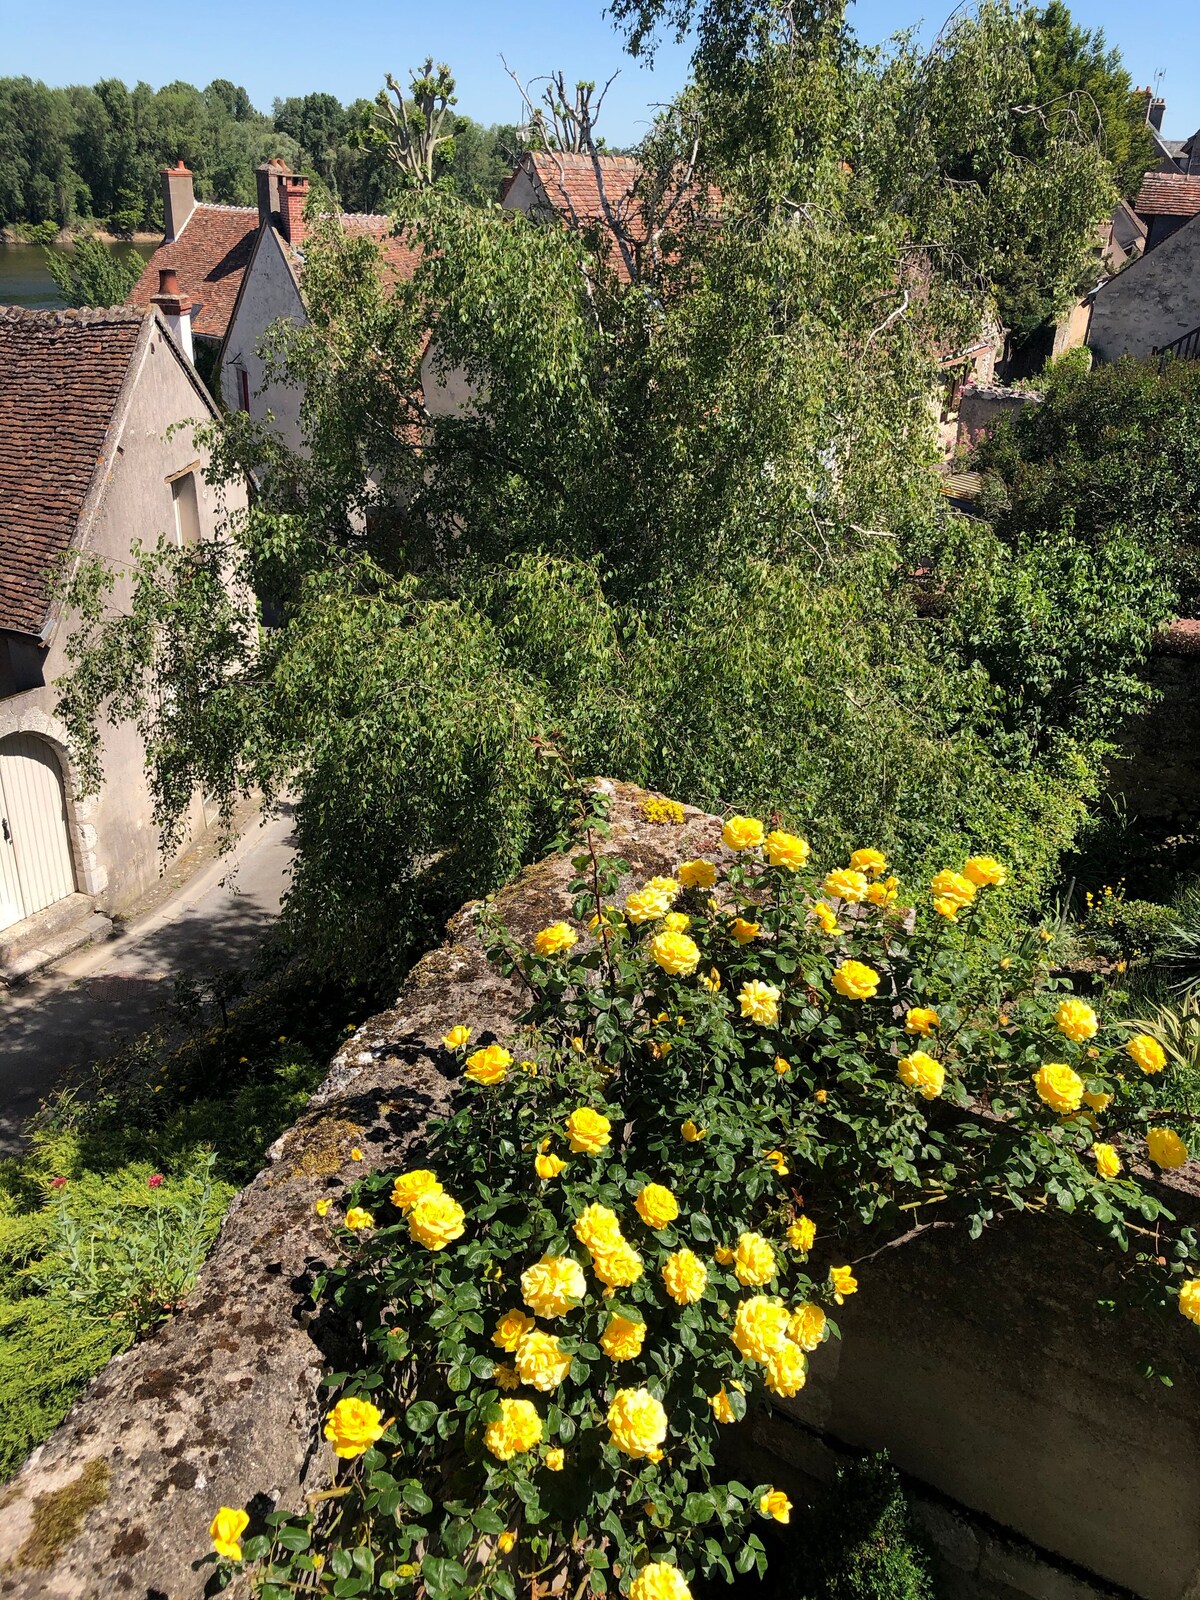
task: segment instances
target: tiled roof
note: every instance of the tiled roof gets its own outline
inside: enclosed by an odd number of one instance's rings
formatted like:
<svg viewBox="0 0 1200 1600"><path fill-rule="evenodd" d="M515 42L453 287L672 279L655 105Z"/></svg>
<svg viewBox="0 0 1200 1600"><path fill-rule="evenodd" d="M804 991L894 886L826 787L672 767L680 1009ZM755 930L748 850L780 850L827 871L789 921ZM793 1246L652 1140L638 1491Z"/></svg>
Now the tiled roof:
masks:
<svg viewBox="0 0 1200 1600"><path fill-rule="evenodd" d="M258 213L256 207L236 207L198 203L177 239L159 247L147 263L128 300L134 305L147 306L158 289L160 268L175 268L182 292L200 306L193 314L192 333L217 340L224 337L258 230Z"/></svg>
<svg viewBox="0 0 1200 1600"><path fill-rule="evenodd" d="M71 543L103 455L104 444L146 315L140 308L45 311L0 307L0 628L37 636L47 617L46 569Z"/></svg>
<svg viewBox="0 0 1200 1600"><path fill-rule="evenodd" d="M1145 175L1133 207L1140 216L1160 215L1174 217L1189 217L1200 214L1200 177L1188 177L1183 174L1154 171Z"/></svg>
<svg viewBox="0 0 1200 1600"><path fill-rule="evenodd" d="M377 214L342 214L340 219L344 232L349 236L369 235L381 246L386 276L393 282L411 280L420 261L420 251L393 233L394 222L389 216Z"/></svg>

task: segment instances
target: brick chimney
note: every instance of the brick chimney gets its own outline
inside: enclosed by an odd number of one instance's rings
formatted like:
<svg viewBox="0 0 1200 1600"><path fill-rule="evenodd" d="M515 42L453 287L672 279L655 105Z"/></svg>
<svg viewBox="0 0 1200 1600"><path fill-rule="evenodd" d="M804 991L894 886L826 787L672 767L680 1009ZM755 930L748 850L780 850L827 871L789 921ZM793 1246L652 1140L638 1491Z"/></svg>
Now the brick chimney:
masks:
<svg viewBox="0 0 1200 1600"><path fill-rule="evenodd" d="M1157 131L1161 133L1161 131L1167 102L1162 98L1152 98L1149 103L1146 114L1147 124Z"/></svg>
<svg viewBox="0 0 1200 1600"><path fill-rule="evenodd" d="M309 191L308 181L304 177L286 172L279 179L281 230L293 248L300 248L303 244L305 233L303 210Z"/></svg>
<svg viewBox="0 0 1200 1600"><path fill-rule="evenodd" d="M163 192L164 224L164 238L167 243L173 242L182 232L195 207L195 202L192 173L180 158L174 167L164 168L161 173Z"/></svg>
<svg viewBox="0 0 1200 1600"><path fill-rule="evenodd" d="M173 267L160 268L158 293L151 297L151 302L158 310L189 361L194 363L194 351L191 325L192 301L181 292L176 271Z"/></svg>

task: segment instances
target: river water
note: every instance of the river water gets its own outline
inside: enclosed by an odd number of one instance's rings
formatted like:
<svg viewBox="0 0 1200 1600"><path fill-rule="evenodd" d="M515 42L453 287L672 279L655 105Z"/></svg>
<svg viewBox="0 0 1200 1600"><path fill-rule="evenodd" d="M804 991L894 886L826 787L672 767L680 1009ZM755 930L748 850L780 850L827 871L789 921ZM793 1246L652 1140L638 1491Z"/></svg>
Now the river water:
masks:
<svg viewBox="0 0 1200 1600"><path fill-rule="evenodd" d="M25 244L0 244L0 304L40 308L56 308L65 303L46 268L42 247ZM153 244L126 244L109 244L109 249L115 253L133 250L144 259L148 259L155 249ZM69 253L66 247L55 245L50 247L58 253Z"/></svg>

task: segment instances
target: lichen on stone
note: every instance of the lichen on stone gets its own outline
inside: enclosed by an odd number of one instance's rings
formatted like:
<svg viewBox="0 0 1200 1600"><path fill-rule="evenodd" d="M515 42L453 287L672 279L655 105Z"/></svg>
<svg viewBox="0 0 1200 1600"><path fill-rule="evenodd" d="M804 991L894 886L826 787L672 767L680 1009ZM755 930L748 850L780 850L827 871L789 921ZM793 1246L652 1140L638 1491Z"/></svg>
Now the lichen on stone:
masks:
<svg viewBox="0 0 1200 1600"><path fill-rule="evenodd" d="M290 1179L331 1176L346 1167L349 1149L362 1135L362 1128L344 1119L325 1117L310 1126L302 1126L298 1131L299 1157L289 1169L287 1174Z"/></svg>
<svg viewBox="0 0 1200 1600"><path fill-rule="evenodd" d="M16 1565L43 1569L49 1566L80 1531L87 1513L104 1503L108 1496L109 1472L107 1463L98 1457L85 1464L78 1476L58 1490L36 1496L33 1503L31 1530L17 1554Z"/></svg>

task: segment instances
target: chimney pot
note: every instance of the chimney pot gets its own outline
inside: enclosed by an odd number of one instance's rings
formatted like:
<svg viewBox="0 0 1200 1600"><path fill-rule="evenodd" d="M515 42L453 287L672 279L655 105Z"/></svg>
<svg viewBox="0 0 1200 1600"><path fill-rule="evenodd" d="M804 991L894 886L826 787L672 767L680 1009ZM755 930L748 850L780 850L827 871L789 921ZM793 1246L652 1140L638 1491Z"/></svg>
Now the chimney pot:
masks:
<svg viewBox="0 0 1200 1600"><path fill-rule="evenodd" d="M159 277L159 286L158 295L163 296L178 297L180 293L177 272L173 267L160 268Z"/></svg>

